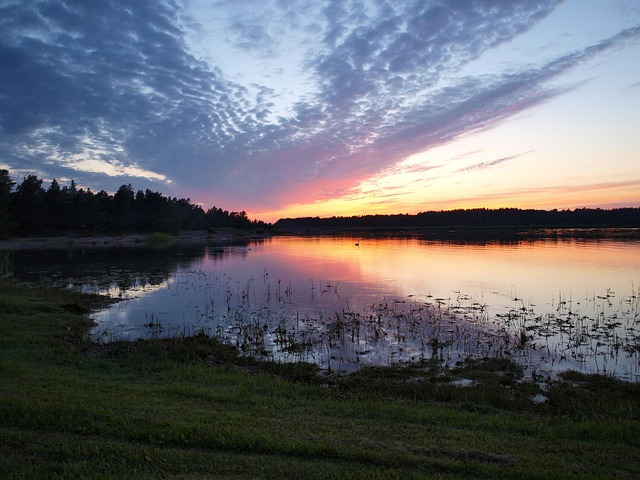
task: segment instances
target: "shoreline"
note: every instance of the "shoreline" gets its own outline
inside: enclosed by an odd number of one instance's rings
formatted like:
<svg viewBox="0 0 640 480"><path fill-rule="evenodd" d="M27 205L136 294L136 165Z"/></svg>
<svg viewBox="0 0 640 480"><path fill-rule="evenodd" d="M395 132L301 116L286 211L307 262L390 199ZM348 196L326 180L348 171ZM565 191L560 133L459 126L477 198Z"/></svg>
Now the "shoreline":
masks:
<svg viewBox="0 0 640 480"><path fill-rule="evenodd" d="M277 235L306 237L313 236L359 236L363 238L386 237L414 237L438 240L488 241L492 240L503 241L511 241L545 239L616 239L629 240L640 239L640 227L576 227L516 226L484 226L467 225L453 226L405 227L336 228L331 227L287 228L277 229Z"/></svg>
<svg viewBox="0 0 640 480"><path fill-rule="evenodd" d="M640 228L606 228L598 227L586 228L564 227L553 228L543 227L480 227L474 226L446 227L410 228L360 228L346 229L334 228L282 229L267 233L255 233L223 230L213 233L205 231L183 231L177 234L168 234L175 241L171 244L177 246L213 245L245 240L262 239L273 236L298 236L302 237L323 236L357 236L365 238L386 237L419 237L424 239L462 241L518 241L547 239L612 240L640 240ZM0 240L0 251L93 248L103 248L121 247L129 248L150 246L148 240L155 233L110 235L106 234L84 235L68 234L58 235L8 238Z"/></svg>
<svg viewBox="0 0 640 480"><path fill-rule="evenodd" d="M68 234L60 235L29 237L19 237L0 240L0 251L26 250L73 249L79 248L144 247L149 246L148 240L153 234L92 235L85 236ZM266 234L242 234L226 232L214 233L209 233L205 231L186 231L169 235L176 241L171 245L188 246L224 243L237 240L265 238Z"/></svg>

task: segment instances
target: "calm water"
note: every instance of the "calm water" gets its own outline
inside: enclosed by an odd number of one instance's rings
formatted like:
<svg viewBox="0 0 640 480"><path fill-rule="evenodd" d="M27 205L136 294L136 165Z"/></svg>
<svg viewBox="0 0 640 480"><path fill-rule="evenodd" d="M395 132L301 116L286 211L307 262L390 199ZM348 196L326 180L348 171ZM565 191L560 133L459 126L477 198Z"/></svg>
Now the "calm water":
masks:
<svg viewBox="0 0 640 480"><path fill-rule="evenodd" d="M606 372L637 382L640 374L640 241L589 240L540 240L509 243L438 242L415 239L302 238L278 237L243 245L162 251L112 250L58 253L36 252L16 254L14 276L30 280L44 279L77 289L118 296L124 300L93 316L98 324L91 334L99 341L206 333L232 343L247 353L286 361L303 360L315 362L326 368L353 370L363 365L437 359L450 364L466 356L489 355L513 357L533 371L551 371L569 368L590 372Z"/></svg>

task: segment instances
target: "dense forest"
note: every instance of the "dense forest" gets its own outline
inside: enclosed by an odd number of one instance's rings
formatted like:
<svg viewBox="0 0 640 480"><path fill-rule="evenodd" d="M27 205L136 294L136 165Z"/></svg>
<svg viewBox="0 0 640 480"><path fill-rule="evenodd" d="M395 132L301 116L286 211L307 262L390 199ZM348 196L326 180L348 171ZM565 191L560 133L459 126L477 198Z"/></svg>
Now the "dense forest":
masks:
<svg viewBox="0 0 640 480"><path fill-rule="evenodd" d="M438 227L474 227L479 228L502 227L525 228L635 228L640 227L640 208L621 208L608 210L583 208L572 210L542 210L507 208L493 209L478 208L443 211L429 211L416 214L374 215L323 218L313 217L280 219L274 225L276 229L296 231L331 229L360 229L364 230L433 228Z"/></svg>
<svg viewBox="0 0 640 480"><path fill-rule="evenodd" d="M14 182L6 169L0 169L0 236L46 235L70 232L93 234L147 233L156 232L174 233L183 230L208 230L225 227L247 230L270 227L267 223L248 219L246 212L230 212L214 206L205 212L200 206L192 204L190 200L166 197L149 189L134 191L131 185L122 185L114 195L103 190L96 193L87 188L78 188L72 180L70 185L62 186L54 179L45 190L43 180L34 175L25 176L21 183Z"/></svg>

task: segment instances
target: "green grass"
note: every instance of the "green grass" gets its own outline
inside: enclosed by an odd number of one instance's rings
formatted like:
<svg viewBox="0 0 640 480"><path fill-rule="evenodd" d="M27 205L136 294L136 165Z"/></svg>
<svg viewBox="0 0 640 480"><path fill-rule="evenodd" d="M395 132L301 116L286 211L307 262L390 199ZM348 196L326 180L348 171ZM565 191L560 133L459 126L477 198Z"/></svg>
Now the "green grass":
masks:
<svg viewBox="0 0 640 480"><path fill-rule="evenodd" d="M321 375L312 365L283 365L257 362L237 355L235 350L204 337L99 345L88 343L89 311L106 300L65 291L19 285L4 280L0 285L0 471L3 478L400 478L637 478L640 474L640 391L637 386L605 378L571 374L549 385L545 393L550 399L541 405L531 402L531 395L541 392L538 385L522 380L522 372L509 362L487 360L468 363L452 370L443 370L437 363L409 367L366 369L349 377ZM451 385L459 377L473 382L464 388Z"/></svg>
<svg viewBox="0 0 640 480"><path fill-rule="evenodd" d="M151 247L161 248L175 245L176 241L175 237L169 234L158 232L154 232L148 236L146 240L146 244Z"/></svg>
<svg viewBox="0 0 640 480"><path fill-rule="evenodd" d="M13 252L8 250L0 250L0 275L5 275L11 272L11 266L12 262Z"/></svg>

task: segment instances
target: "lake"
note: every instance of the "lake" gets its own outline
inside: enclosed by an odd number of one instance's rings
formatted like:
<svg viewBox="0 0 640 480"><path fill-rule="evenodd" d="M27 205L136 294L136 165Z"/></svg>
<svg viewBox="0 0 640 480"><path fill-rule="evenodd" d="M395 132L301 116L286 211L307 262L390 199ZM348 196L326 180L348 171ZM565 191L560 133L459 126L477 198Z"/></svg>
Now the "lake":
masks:
<svg viewBox="0 0 640 480"><path fill-rule="evenodd" d="M512 241L441 241L417 238L367 238L342 236L338 237L276 237L239 244L166 249L92 249L61 251L15 251L12 271L16 278L31 281L45 281L82 291L99 293L123 299L109 308L92 315L98 325L90 333L96 341L131 340L138 338L206 334L233 344L246 354L283 361L309 361L329 369L350 371L365 365L387 365L400 362L438 361L451 365L465 357L485 355L514 358L531 372L550 373L565 369L612 374L636 382L640 377L640 239L543 239Z"/></svg>

